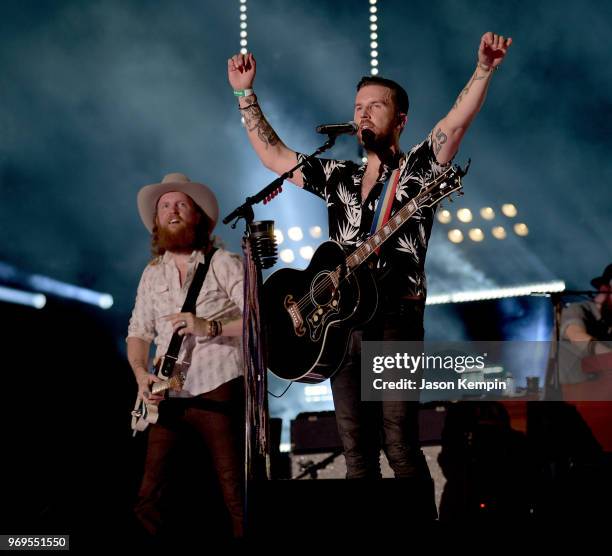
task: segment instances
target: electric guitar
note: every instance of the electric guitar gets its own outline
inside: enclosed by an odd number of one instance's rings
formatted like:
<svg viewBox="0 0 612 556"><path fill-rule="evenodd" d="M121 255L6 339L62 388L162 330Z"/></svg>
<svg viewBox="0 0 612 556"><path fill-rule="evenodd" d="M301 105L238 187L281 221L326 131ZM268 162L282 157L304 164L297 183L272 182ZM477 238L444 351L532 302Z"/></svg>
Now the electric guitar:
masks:
<svg viewBox="0 0 612 556"><path fill-rule="evenodd" d="M342 362L353 330L372 319L378 304L377 286L369 269L363 263L374 253L421 207L432 207L445 198L462 189L461 179L468 172L469 162L464 170L457 166L452 166L422 187L420 193L389 218L382 227L348 256L338 242L326 241L317 248L306 270L280 269L267 279L262 288L262 307L265 312L268 342L268 368L280 378L301 382L318 383L332 376Z"/></svg>
<svg viewBox="0 0 612 556"><path fill-rule="evenodd" d="M149 424L156 423L159 417L159 409L157 403L149 403L145 400L141 399L137 396L134 408L131 413L132 417L131 426L134 437L137 432L141 432L145 430ZM185 374L181 372L167 379L152 383L151 391L154 395L171 389L177 391L182 389L185 379Z"/></svg>

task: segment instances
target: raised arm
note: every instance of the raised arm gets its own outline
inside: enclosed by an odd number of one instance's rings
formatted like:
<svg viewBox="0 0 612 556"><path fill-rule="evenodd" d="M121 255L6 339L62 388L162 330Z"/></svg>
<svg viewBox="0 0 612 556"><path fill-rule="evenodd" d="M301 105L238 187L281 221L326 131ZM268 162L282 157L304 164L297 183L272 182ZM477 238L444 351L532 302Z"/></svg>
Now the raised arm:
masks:
<svg viewBox="0 0 612 556"><path fill-rule="evenodd" d="M478 51L476 69L467 84L460 93L455 103L449 112L434 128L432 132L433 147L438 162L445 163L451 160L457 151L464 135L483 104L486 97L487 90L493 73L502 62L512 42L511 38L506 38L488 31L482 36Z"/></svg>
<svg viewBox="0 0 612 556"><path fill-rule="evenodd" d="M235 93L242 96L237 96L241 114L244 118L248 137L256 153L265 167L278 174L282 174L297 164L297 157L295 152L287 147L281 140L265 118L255 94L243 96L245 91L252 92L256 71L256 62L252 53L246 54L237 54L228 60L228 80ZM296 170L291 181L302 188L303 183L301 172Z"/></svg>

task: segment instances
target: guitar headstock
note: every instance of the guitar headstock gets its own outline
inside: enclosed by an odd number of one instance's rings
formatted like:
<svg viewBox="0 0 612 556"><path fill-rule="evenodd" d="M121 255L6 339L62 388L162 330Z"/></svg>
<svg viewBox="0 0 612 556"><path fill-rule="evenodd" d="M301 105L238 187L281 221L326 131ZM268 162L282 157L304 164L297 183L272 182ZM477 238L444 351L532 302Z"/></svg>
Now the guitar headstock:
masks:
<svg viewBox="0 0 612 556"><path fill-rule="evenodd" d="M444 172L437 177L424 188L418 195L418 205L432 208L442 200L455 194L463 195L462 188L462 178L467 174L471 162L471 158L464 169L457 165L452 165Z"/></svg>

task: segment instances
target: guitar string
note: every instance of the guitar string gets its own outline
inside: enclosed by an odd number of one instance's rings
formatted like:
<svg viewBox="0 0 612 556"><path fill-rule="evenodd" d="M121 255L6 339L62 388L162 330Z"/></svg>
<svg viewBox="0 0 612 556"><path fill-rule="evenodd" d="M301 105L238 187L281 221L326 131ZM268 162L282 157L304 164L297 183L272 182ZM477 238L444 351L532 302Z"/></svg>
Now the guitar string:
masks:
<svg viewBox="0 0 612 556"><path fill-rule="evenodd" d="M400 225L392 221L384 226L391 228L390 232L376 247L370 246L370 250L366 249L376 235L372 236L354 252L346 258L356 257L358 261L357 266L361 264L395 232L407 219L407 217ZM335 269L322 280L310 294L306 294L303 298L296 303L299 309L304 309L310 302L313 297L325 291L335 284L331 278L331 274L340 272L341 267L339 264ZM393 216L401 215L405 208L410 208L408 203ZM343 280L349 276L347 275Z"/></svg>
<svg viewBox="0 0 612 556"><path fill-rule="evenodd" d="M331 274L340 274L341 265L339 265L322 280L317 284L318 285L295 304L301 311L309 305L316 306L312 301L312 298L328 290L329 288L334 286L334 282L331 278ZM376 247L372 248L371 244L369 251L367 248L372 241L373 236L362 245L353 253L347 258L356 257L358 262L357 266L361 265L376 249L380 248L385 241L394 234L401 225L408 220L401 217L404 221L399 224L392 222L388 224L390 231L382 240ZM341 280L343 281L348 278L348 274ZM404 206L395 216L399 215L402 211Z"/></svg>
<svg viewBox="0 0 612 556"><path fill-rule="evenodd" d="M421 197L425 197L429 193L442 181L446 178L446 176L453 168L449 166L449 169L439 176L425 189L418 194L415 198L411 200L417 208L400 224L390 223L392 230L381 242L376 248L378 248L403 224L420 208L421 208L416 201ZM295 304L301 311L310 304L312 298L327 290L330 286L333 286L333 281L330 277L331 273L326 276L315 289L304 296ZM372 236L354 252L348 258L357 255L358 252L364 250L368 244L378 233ZM394 216L400 215L405 209L409 208L411 203L409 202L400 209ZM365 261L373 251L371 249L359 263L359 265ZM339 264L333 272L339 272L341 268ZM361 258L360 254L357 258ZM343 280L349 276L347 275Z"/></svg>

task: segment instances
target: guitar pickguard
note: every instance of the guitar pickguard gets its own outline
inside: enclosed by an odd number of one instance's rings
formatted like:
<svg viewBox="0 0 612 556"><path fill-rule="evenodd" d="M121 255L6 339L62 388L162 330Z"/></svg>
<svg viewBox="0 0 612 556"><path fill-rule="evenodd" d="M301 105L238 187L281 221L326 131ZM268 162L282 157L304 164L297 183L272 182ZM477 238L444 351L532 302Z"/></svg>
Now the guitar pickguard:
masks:
<svg viewBox="0 0 612 556"><path fill-rule="evenodd" d="M328 322L333 318L339 316L341 299L340 293L337 289L335 293L329 302L325 304L315 305L314 309L307 315L306 322L308 326L310 339L314 342L318 342L325 331Z"/></svg>

